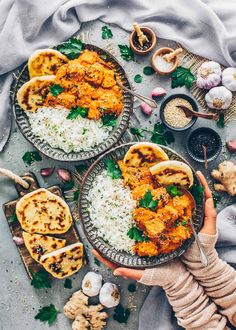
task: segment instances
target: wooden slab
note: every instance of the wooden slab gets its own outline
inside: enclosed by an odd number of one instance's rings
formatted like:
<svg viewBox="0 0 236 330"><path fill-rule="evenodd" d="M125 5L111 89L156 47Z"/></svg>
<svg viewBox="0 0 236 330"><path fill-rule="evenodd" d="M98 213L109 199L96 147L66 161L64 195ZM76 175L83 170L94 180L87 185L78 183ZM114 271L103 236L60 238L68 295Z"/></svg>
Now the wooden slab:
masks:
<svg viewBox="0 0 236 330"><path fill-rule="evenodd" d="M3 205L3 209L10 229L13 237L22 237L22 233L23 231L19 222L20 221L15 221L12 223L9 222L12 215L15 215L16 204L20 198L8 202ZM32 280L32 277L30 271L36 272L43 268L43 267L32 258L25 245L26 244L16 245L24 265L29 276ZM37 180L34 174L29 172L20 177L27 181L30 185L28 189L24 189L23 187L16 183L15 186L19 196L21 197L32 191L36 190L40 188ZM72 227L64 234L50 235L51 236L59 238L66 239L66 245L69 245L79 241L81 241L78 232L74 223L73 223ZM64 199L64 197L60 187L56 186L51 187L47 188L50 192Z"/></svg>

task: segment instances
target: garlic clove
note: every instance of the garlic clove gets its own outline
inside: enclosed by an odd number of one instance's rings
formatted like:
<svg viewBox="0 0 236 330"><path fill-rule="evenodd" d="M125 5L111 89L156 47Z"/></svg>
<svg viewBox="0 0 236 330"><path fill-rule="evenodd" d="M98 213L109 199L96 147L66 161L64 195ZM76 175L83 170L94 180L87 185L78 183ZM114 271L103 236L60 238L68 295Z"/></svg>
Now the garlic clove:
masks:
<svg viewBox="0 0 236 330"><path fill-rule="evenodd" d="M72 176L70 172L69 171L69 170L61 168L56 171L59 178L63 180L62 181L68 182L72 181Z"/></svg>
<svg viewBox="0 0 236 330"><path fill-rule="evenodd" d="M24 244L24 240L23 237L18 236L14 236L13 239L13 241L17 244L15 245L19 246Z"/></svg>
<svg viewBox="0 0 236 330"><path fill-rule="evenodd" d="M151 94L152 98L157 97L161 97L166 95L167 93L167 92L164 88L160 87L157 87L153 89Z"/></svg>
<svg viewBox="0 0 236 330"><path fill-rule="evenodd" d="M140 107L143 113L149 116L152 114L153 110L149 105L144 102L141 102Z"/></svg>
<svg viewBox="0 0 236 330"><path fill-rule="evenodd" d="M102 286L102 277L101 275L94 272L88 272L84 277L82 281L82 289L83 293L90 297L93 297L98 295L100 290Z"/></svg>
<svg viewBox="0 0 236 330"><path fill-rule="evenodd" d="M110 308L114 307L118 305L120 301L120 294L117 285L108 282L103 285L100 291L99 297L100 303L104 306L108 308Z"/></svg>
<svg viewBox="0 0 236 330"><path fill-rule="evenodd" d="M55 168L54 167L50 167L48 168L42 168L40 171L41 176L44 177L49 177L53 173Z"/></svg>
<svg viewBox="0 0 236 330"><path fill-rule="evenodd" d="M230 140L226 142L227 150L228 148L229 152L234 153L236 153L236 141L232 140Z"/></svg>

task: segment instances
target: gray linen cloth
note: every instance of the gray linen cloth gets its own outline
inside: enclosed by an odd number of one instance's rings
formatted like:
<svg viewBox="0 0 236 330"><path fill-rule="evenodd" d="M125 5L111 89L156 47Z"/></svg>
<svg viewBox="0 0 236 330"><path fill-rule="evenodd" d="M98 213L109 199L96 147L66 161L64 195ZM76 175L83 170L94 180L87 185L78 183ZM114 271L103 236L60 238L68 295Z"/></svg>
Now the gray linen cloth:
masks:
<svg viewBox="0 0 236 330"><path fill-rule="evenodd" d="M10 133L9 91L12 80L11 72L25 61L34 50L56 44L66 39L79 30L81 23L97 19L110 23L116 24L129 31L133 21L144 23L153 28L158 37L178 41L190 51L226 65L236 65L236 59L236 0L230 0L150 0L39 0L1 0L0 5L0 151L2 150ZM159 329L163 330L178 329L172 310L167 301L164 293L158 286L151 290L141 310L139 320L139 330L154 330ZM236 265L236 205L224 209L219 215L218 224L220 234L218 251L222 258Z"/></svg>
<svg viewBox="0 0 236 330"><path fill-rule="evenodd" d="M97 19L110 23L116 24L127 30L131 30L131 22L136 21L147 24L154 29L158 37L178 41L189 50L195 53L217 61L223 64L236 65L236 22L235 18L236 10L236 0L230 0L112 0L4 0L0 0L0 152L3 148L10 133L9 98L9 92L11 81L8 74L26 60L34 50L56 44L66 39L79 30L81 23Z"/></svg>

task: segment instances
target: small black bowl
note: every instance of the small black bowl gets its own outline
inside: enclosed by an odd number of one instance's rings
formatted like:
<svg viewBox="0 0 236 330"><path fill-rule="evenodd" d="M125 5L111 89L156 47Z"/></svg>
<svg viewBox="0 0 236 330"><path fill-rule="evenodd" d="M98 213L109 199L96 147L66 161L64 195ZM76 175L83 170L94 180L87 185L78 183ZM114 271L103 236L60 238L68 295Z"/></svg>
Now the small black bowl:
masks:
<svg viewBox="0 0 236 330"><path fill-rule="evenodd" d="M221 152L222 148L222 141L218 133L212 129L210 128L205 127L201 127L194 130L188 135L186 144L186 148L188 153L190 157L196 161L203 163L204 162L204 158L202 149L201 145L204 144L206 145L207 156L207 160L208 162L213 160L217 158Z"/></svg>
<svg viewBox="0 0 236 330"><path fill-rule="evenodd" d="M175 131L180 132L184 131L192 127L195 123L197 119L197 117L193 117L192 119L186 126L179 128L174 127L168 124L165 119L164 114L164 110L167 103L173 99L178 98L182 98L189 102L191 105L193 109L193 110L198 112L198 106L195 100L189 96L185 94L173 94L165 99L162 103L160 107L160 116L161 120L165 126L171 130Z"/></svg>

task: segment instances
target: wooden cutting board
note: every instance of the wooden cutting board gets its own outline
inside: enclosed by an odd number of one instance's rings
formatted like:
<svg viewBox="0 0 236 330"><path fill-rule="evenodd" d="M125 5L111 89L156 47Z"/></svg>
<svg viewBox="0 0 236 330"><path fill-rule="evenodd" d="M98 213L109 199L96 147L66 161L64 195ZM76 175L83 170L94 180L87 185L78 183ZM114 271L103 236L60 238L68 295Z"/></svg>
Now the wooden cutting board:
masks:
<svg viewBox="0 0 236 330"><path fill-rule="evenodd" d="M10 229L13 237L22 237L22 233L23 231L20 224L18 220L11 223L12 217L15 217L15 213L16 205L17 201L23 196L31 192L40 188L37 180L34 174L29 172L21 176L21 177L30 184L29 188L25 189L21 186L19 184L15 184L16 189L18 193L19 197L18 199L8 202L3 205L3 209ZM36 272L43 268L43 267L32 258L25 245L26 244L16 245L26 270L30 278L32 278L30 271ZM81 241L74 222L70 229L65 234L49 235L62 239L66 239L66 245L69 245L79 241ZM47 188L50 192L64 199L64 197L60 187L56 186L51 187ZM12 239L12 244L14 242Z"/></svg>

